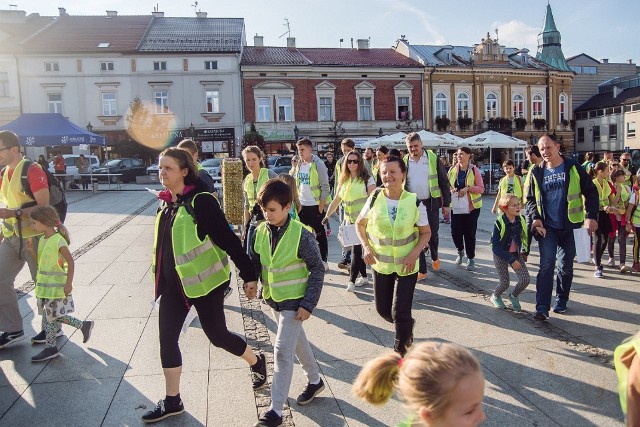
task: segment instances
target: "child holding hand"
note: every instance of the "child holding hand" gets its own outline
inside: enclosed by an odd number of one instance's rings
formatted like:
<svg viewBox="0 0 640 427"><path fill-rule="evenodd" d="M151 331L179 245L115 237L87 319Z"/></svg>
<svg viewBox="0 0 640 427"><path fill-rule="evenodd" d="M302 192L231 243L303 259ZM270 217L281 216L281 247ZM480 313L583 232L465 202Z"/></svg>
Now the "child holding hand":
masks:
<svg viewBox="0 0 640 427"><path fill-rule="evenodd" d="M521 206L519 197L514 194L505 194L500 199L498 204L502 212L495 221L491 242L494 264L498 273L499 283L489 299L496 308L506 308L501 296L508 288L510 281L508 269L510 265L518 276L518 281L513 292L508 295L514 311L520 311L521 307L518 296L529 284L530 277L521 253L528 252L527 244L528 240L528 231L524 217L520 215Z"/></svg>
<svg viewBox="0 0 640 427"><path fill-rule="evenodd" d="M55 340L62 323L70 325L82 331L84 344L89 340L94 323L92 320L82 321L67 314L74 311L74 303L71 295L74 270L74 261L68 247L70 240L68 231L62 223L55 209L48 205L37 205L30 213L30 218L33 229L43 235L39 238L36 255L31 239L26 240L26 248L37 261L38 266L37 271L35 292L37 299L38 313L42 315L42 324L46 337L46 344L44 349L32 358L32 362L41 362L60 356Z"/></svg>

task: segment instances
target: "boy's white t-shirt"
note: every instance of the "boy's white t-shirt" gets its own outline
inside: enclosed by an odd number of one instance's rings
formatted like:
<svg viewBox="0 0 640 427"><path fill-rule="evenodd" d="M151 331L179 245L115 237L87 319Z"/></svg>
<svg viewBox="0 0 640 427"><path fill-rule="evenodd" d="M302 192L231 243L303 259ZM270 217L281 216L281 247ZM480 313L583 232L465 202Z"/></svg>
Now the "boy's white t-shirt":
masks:
<svg viewBox="0 0 640 427"><path fill-rule="evenodd" d="M387 198L387 206L390 220L392 224L394 223L396 216L398 208L399 200L393 200ZM419 219L418 217L417 226L424 226L429 225L428 216L425 205L420 203L418 207ZM358 218L364 218L367 216L370 209L371 201L371 197L376 193L372 193L369 197L365 205L361 211ZM384 195L379 194L378 197L383 196Z"/></svg>
<svg viewBox="0 0 640 427"><path fill-rule="evenodd" d="M310 171L312 162L308 163L300 163L297 173L299 186L298 190L300 202L302 206L313 206L318 204L318 203L313 196L311 189L310 182Z"/></svg>

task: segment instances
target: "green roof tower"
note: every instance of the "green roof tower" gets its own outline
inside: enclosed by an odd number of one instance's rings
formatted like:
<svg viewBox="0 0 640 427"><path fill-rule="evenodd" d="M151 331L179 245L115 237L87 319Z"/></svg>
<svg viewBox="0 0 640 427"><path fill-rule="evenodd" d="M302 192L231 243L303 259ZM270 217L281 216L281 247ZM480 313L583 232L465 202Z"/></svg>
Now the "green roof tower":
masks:
<svg viewBox="0 0 640 427"><path fill-rule="evenodd" d="M565 71L572 71L567 62L561 48L561 36L559 31L557 30L550 5L549 3L547 7L542 31L538 34L538 50L536 56L537 59L555 68Z"/></svg>

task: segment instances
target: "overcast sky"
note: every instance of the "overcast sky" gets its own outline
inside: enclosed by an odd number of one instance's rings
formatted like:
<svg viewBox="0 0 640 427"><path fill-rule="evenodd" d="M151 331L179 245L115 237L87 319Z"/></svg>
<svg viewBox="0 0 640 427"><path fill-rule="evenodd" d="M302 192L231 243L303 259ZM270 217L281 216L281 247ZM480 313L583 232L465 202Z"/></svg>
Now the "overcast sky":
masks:
<svg viewBox="0 0 640 427"><path fill-rule="evenodd" d="M542 27L547 0L451 0L447 1L421 0L244 0L230 1L198 0L197 9L208 13L209 17L244 17L248 44L253 46L253 36L257 33L264 37L265 46L286 46L286 33L285 18L289 21L291 34L298 47L340 47L340 39L344 40L341 47L349 47L351 39L370 38L372 47L391 47L402 33L413 44L446 44L471 46L490 33L493 39L498 28L500 43L508 47L527 48L534 54L537 48L537 36ZM636 0L556 0L551 3L556 24L562 36L562 46L565 56L569 57L583 52L597 59L608 58L612 62L625 62L628 58L640 63L638 44L640 33L640 2ZM8 9L10 4L16 4L18 9L49 16L58 14L58 6L66 8L70 15L103 15L106 10L117 10L120 15L148 15L157 6L167 16L195 16L194 0L56 0L11 0L0 5L1 9Z"/></svg>

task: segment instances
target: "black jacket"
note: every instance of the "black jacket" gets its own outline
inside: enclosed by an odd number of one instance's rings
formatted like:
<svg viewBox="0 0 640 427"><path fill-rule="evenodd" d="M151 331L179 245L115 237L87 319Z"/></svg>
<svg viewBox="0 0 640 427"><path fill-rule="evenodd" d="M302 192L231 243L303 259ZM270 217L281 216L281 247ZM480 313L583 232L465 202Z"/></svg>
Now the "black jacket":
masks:
<svg viewBox="0 0 640 427"><path fill-rule="evenodd" d="M586 211L586 218L596 220L599 208L599 200L598 191L591 179L584 169L573 160L563 156L565 167L566 178L564 185L564 193L568 194L569 179L568 179L570 168L575 165L580 177L580 184L581 192L584 197L584 207ZM525 213L528 224L532 224L534 220L541 219L544 225L545 208L541 205L542 217L538 212L534 188L534 183L530 184L526 198ZM537 182L539 188L542 188L542 184L544 176L544 171L546 167L546 161L540 165L534 166L531 172L533 177ZM583 223L573 223L568 219L568 211L564 221L564 228L576 229L581 227Z"/></svg>

